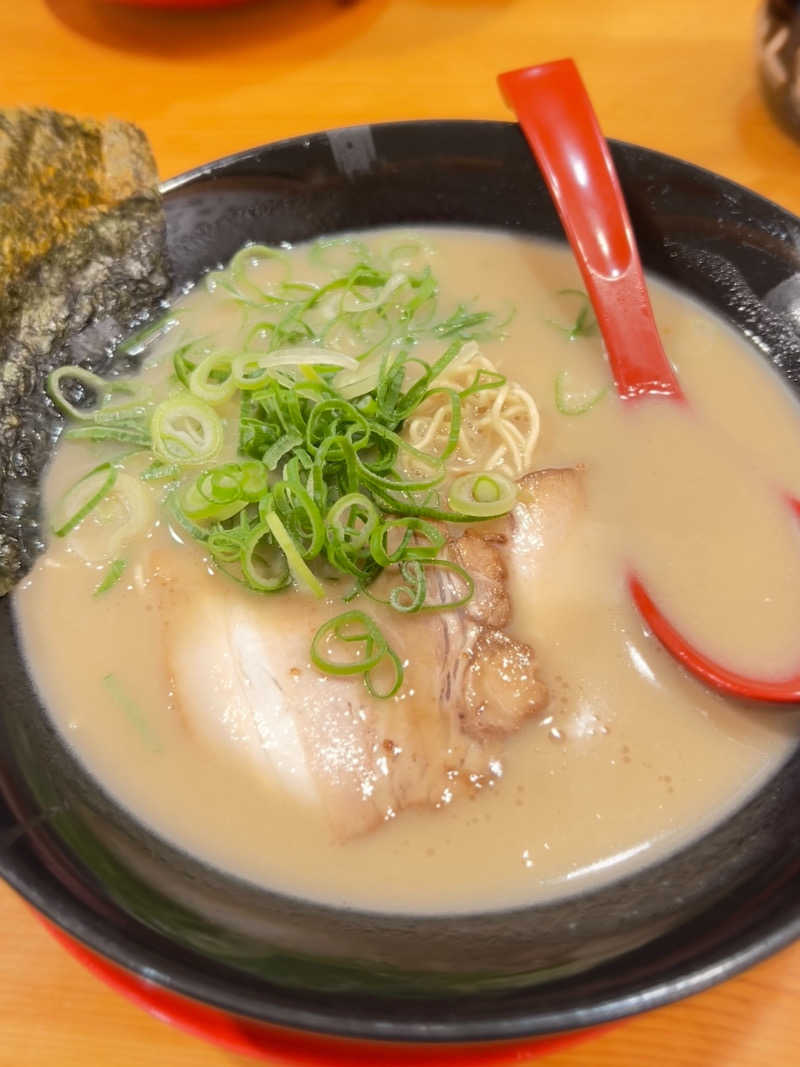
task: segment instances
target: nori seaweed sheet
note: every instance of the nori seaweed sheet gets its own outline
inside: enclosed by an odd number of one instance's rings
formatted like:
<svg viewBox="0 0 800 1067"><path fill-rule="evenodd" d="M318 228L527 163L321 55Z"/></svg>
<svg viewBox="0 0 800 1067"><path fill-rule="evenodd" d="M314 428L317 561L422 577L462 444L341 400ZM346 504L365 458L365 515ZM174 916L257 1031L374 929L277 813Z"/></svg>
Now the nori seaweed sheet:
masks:
<svg viewBox="0 0 800 1067"><path fill-rule="evenodd" d="M132 125L114 120L104 123L40 110L0 112L0 596L10 590L28 571L44 544L39 502L39 481L63 422L44 389L46 377L55 366L78 363L102 375L114 369L113 344L150 315L166 294L169 280L165 228L153 158L145 135Z"/></svg>

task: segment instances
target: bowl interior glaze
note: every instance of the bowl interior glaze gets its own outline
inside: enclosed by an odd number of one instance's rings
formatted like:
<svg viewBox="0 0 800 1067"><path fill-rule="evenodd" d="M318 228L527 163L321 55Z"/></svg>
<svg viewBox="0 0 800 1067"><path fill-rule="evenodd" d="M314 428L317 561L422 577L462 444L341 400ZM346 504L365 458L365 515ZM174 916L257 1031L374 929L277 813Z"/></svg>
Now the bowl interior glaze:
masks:
<svg viewBox="0 0 800 1067"><path fill-rule="evenodd" d="M18 652L9 599L0 604L0 874L32 903L74 937L122 966L189 997L267 1022L344 1036L401 1041L478 1041L572 1030L666 1003L733 974L800 935L800 757L798 753L740 810L689 848L625 880L563 901L493 913L418 918L340 910L261 890L204 865L154 835L118 806L88 775L49 725ZM261 147L208 165L164 184L169 251L177 287L228 258L246 241L275 243L365 227L426 223L472 225L559 239L562 231L519 128L507 123L434 121L351 128ZM646 267L703 301L749 338L795 390L800 390L800 327L797 319L800 222L780 208L709 172L641 148L611 144Z"/></svg>

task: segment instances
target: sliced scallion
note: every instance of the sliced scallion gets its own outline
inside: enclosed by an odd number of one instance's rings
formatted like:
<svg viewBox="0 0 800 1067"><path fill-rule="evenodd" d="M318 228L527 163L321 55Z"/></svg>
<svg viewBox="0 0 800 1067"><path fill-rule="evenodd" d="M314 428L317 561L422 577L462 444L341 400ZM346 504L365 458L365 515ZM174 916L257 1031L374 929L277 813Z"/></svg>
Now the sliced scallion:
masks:
<svg viewBox="0 0 800 1067"><path fill-rule="evenodd" d="M281 520L275 512L270 512L266 518L267 524L277 543L285 555L289 569L297 582L305 586L319 599L324 598L325 594L324 588L302 558Z"/></svg>
<svg viewBox="0 0 800 1067"><path fill-rule="evenodd" d="M265 522L250 530L246 540L240 549L240 564L246 582L253 590L261 592L274 592L290 585L291 575L285 553L275 545L270 528Z"/></svg>
<svg viewBox="0 0 800 1067"><path fill-rule="evenodd" d="M117 471L109 461L99 465L84 475L65 493L56 509L56 517L53 523L53 531L58 537L63 537L79 525L113 488L117 478Z"/></svg>
<svg viewBox="0 0 800 1067"><path fill-rule="evenodd" d="M516 502L517 488L515 483L497 471L490 472L472 472L462 475L454 480L450 487L448 502L452 509L474 517L489 518L500 516L508 513Z"/></svg>
<svg viewBox="0 0 800 1067"><path fill-rule="evenodd" d="M231 376L236 388L244 390L257 389L266 384L279 369L311 365L348 368L354 369L359 365L355 358L335 351L312 346L291 346L276 352L267 353L255 351L241 353L233 359Z"/></svg>
<svg viewBox="0 0 800 1067"><path fill-rule="evenodd" d="M172 463L165 463L155 459L139 476L144 481L164 481L173 479L179 476L180 472L180 468L178 464Z"/></svg>
<svg viewBox="0 0 800 1067"><path fill-rule="evenodd" d="M153 450L163 461L189 465L201 464L216 457L223 444L223 425L215 411L203 401L187 393L183 393L159 403L153 414L150 428Z"/></svg>
<svg viewBox="0 0 800 1067"><path fill-rule="evenodd" d="M312 639L310 655L315 666L325 673L341 676L350 676L368 673L378 665L387 653L388 645L384 636L374 621L362 611L353 609L336 616L320 626ZM345 659L331 653L331 644L351 654L351 658ZM354 655L351 646L356 646Z"/></svg>
<svg viewBox="0 0 800 1067"><path fill-rule="evenodd" d="M104 379L85 368L78 366L65 365L57 368L47 376L47 391L58 408L66 415L76 420L92 419L111 394L111 387ZM83 391L94 395L94 403L88 407L76 407L67 397L64 392L64 385L70 381L79 383Z"/></svg>
<svg viewBox="0 0 800 1067"><path fill-rule="evenodd" d="M97 442L104 441L110 441L142 448L149 448L151 444L151 436L145 425L138 422L129 424L121 422L106 425L85 425L69 428L65 433L65 437L70 440L80 440Z"/></svg>
<svg viewBox="0 0 800 1067"><path fill-rule="evenodd" d="M111 563L103 577L96 587L93 594L95 596L99 596L111 589L120 579L127 565L126 559L116 559Z"/></svg>
<svg viewBox="0 0 800 1067"><path fill-rule="evenodd" d="M214 352L202 359L191 371L188 378L188 388L193 395L211 405L223 403L232 397L237 387L232 371L233 354L228 352Z"/></svg>
<svg viewBox="0 0 800 1067"><path fill-rule="evenodd" d="M129 355L140 355L157 337L166 333L178 323L179 319L173 311L168 311L154 321L143 326L130 335L118 346L117 351Z"/></svg>
<svg viewBox="0 0 800 1067"><path fill-rule="evenodd" d="M568 375L567 369L563 369L556 377L554 389L556 409L563 415L570 416L583 415L590 411L605 395L608 388L604 386L592 392L576 394L568 391L566 383Z"/></svg>
<svg viewBox="0 0 800 1067"><path fill-rule="evenodd" d="M341 303L341 310L348 312L363 312L373 310L383 305L392 294L408 282L407 274L398 271L390 276L384 285L376 295L365 300L360 300L357 295L351 292L344 293Z"/></svg>
<svg viewBox="0 0 800 1067"><path fill-rule="evenodd" d="M261 244L252 244L246 246L234 255L228 267L235 287L245 296L258 302L262 302L270 296L275 287L286 281L289 276L289 263L283 250ZM270 290L265 289L255 283L250 276L250 269L267 262L276 267L275 278L270 279Z"/></svg>
<svg viewBox="0 0 800 1067"><path fill-rule="evenodd" d="M388 699L395 695L401 687L404 677L404 669L400 659L393 649L387 646L383 659L374 667L364 673L364 684L370 694L377 699ZM382 689L378 688L374 676L381 670L382 664L388 660L392 673L389 685Z"/></svg>
<svg viewBox="0 0 800 1067"><path fill-rule="evenodd" d="M570 325L566 326L552 320L547 320L548 324L566 334L569 340L573 341L580 337L592 335L596 328L596 322L591 313L591 305L588 295L581 290L569 289L558 290L558 296L568 296L578 298L581 303L574 322Z"/></svg>
<svg viewBox="0 0 800 1067"><path fill-rule="evenodd" d="M329 510L325 518L325 524L328 540L338 547L346 546L350 552L361 550L368 542L380 519L378 510L373 502L362 493L349 493L339 499Z"/></svg>
<svg viewBox="0 0 800 1067"><path fill-rule="evenodd" d="M109 694L148 747L155 752L161 752L161 746L140 706L130 695L127 688L114 673L109 673L102 678L102 683Z"/></svg>

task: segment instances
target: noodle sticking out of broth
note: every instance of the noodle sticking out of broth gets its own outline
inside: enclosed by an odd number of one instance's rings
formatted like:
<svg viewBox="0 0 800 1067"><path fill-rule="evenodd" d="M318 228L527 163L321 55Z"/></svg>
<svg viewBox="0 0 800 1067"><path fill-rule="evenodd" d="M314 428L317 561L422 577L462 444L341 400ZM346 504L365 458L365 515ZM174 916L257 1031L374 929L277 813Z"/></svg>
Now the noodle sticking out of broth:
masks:
<svg viewBox="0 0 800 1067"><path fill-rule="evenodd" d="M479 469L498 470L511 478L519 478L533 469L534 453L539 434L540 423L538 409L531 394L518 383L498 374L496 365L481 353L475 341L464 345L459 354L437 380L437 387L454 389L461 398L461 419L457 445L450 457L448 466L453 473ZM434 392L422 402L407 422L406 431L409 442L422 452L442 450L452 430L452 409L440 393Z"/></svg>

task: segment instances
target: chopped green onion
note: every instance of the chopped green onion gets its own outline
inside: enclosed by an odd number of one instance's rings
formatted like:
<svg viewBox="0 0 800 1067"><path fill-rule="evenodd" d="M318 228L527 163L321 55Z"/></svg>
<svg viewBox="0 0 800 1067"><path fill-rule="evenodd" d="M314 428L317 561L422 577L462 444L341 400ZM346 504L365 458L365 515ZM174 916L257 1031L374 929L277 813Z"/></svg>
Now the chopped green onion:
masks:
<svg viewBox="0 0 800 1067"><path fill-rule="evenodd" d="M154 735L151 727L140 707L130 696L127 689L114 673L109 673L102 678L103 685L147 745L153 752L161 752L161 746L158 740Z"/></svg>
<svg viewBox="0 0 800 1067"><path fill-rule="evenodd" d="M63 537L77 526L106 497L113 487L117 478L117 471L109 461L99 465L84 475L64 494L56 512L57 517L53 525L53 531L58 537Z"/></svg>
<svg viewBox="0 0 800 1067"><path fill-rule="evenodd" d="M472 485L472 496L478 503L496 504L501 495L501 491L500 487L495 479L486 475L479 475L474 481Z"/></svg>
<svg viewBox="0 0 800 1067"><path fill-rule="evenodd" d="M47 391L58 408L66 415L77 420L92 419L111 395L111 387L105 380L87 369L79 366L65 365L53 370L47 377ZM96 402L90 407L78 408L68 400L63 391L63 383L68 381L78 382L84 390L94 394Z"/></svg>
<svg viewBox="0 0 800 1067"><path fill-rule="evenodd" d="M240 552L240 564L245 581L253 590L261 592L274 592L290 584L291 577L286 554L272 543L272 533L267 523L261 523L251 531Z"/></svg>
<svg viewBox="0 0 800 1067"><path fill-rule="evenodd" d="M168 311L153 322L146 324L127 337L117 348L117 352L129 355L138 355L146 349L156 337L164 334L174 327L179 321L173 311Z"/></svg>
<svg viewBox="0 0 800 1067"><path fill-rule="evenodd" d="M267 353L255 351L241 353L235 357L232 363L231 377L237 389L247 390L260 388L270 380L278 369L298 367L305 365L354 368L359 365L354 358L335 351L312 346L293 346L280 351Z"/></svg>
<svg viewBox="0 0 800 1067"><path fill-rule="evenodd" d="M284 553L290 570L296 581L306 586L317 598L322 599L325 595L324 589L319 581L304 561L288 532L278 516L275 512L270 512L266 518L266 522L276 541Z"/></svg>
<svg viewBox="0 0 800 1067"><path fill-rule="evenodd" d="M106 592L110 589L117 583L125 569L127 564L126 559L116 559L111 564L100 582L95 589L93 595L98 596Z"/></svg>
<svg viewBox="0 0 800 1067"><path fill-rule="evenodd" d="M154 411L150 427L153 451L164 461L182 464L198 464L214 458L221 449L223 441L223 427L220 418L208 404L187 392L160 403Z"/></svg>
<svg viewBox="0 0 800 1067"><path fill-rule="evenodd" d="M65 433L65 437L70 440L111 441L143 448L149 448L151 444L151 438L150 434L143 424L130 424L117 423L106 425L86 425L70 428Z"/></svg>
<svg viewBox="0 0 800 1067"><path fill-rule="evenodd" d="M146 526L151 514L151 497L147 489L139 479L135 478L124 470L120 470L114 485L98 509L98 518L108 530L105 548L112 555L116 555L118 550L140 532Z"/></svg>
<svg viewBox="0 0 800 1067"><path fill-rule="evenodd" d="M568 393L566 387L567 370L563 369L557 376L555 380L555 404L557 409L562 415L573 416L585 414L599 402L607 392L606 385L592 393L576 395Z"/></svg>
<svg viewBox="0 0 800 1067"><path fill-rule="evenodd" d="M250 502L258 501L268 489L267 472L263 463L245 460L237 464L228 465L237 467L241 494Z"/></svg>
<svg viewBox="0 0 800 1067"><path fill-rule="evenodd" d="M404 677L404 669L400 659L393 649L387 646L383 659L374 667L364 673L364 683L370 695L377 699L388 699L395 695L401 687ZM372 677L381 667L384 660L388 660L393 672L390 686L382 690L378 690Z"/></svg>
<svg viewBox="0 0 800 1067"><path fill-rule="evenodd" d="M54 370L48 375L46 386L49 394L58 408L69 417L79 421L97 424L130 422L140 418L146 413L148 397L145 390L123 379L108 381L80 366L65 365ZM79 384L84 392L94 396L94 403L88 407L76 407L64 393L64 383L71 382ZM110 403L113 394L122 394L127 398L114 404Z"/></svg>
<svg viewBox="0 0 800 1067"><path fill-rule="evenodd" d="M297 478L284 470L284 480L273 484L267 514L274 510L289 529L297 550L304 559L316 558L323 546L325 537L325 527L320 509L310 493L306 490Z"/></svg>
<svg viewBox="0 0 800 1067"><path fill-rule="evenodd" d="M392 588L386 600L379 597L366 588L363 592L374 601L388 605L398 612L406 614L440 611L450 611L467 604L474 594L474 582L468 572L458 564L443 558L421 558L408 557L401 560L398 567L402 582ZM429 600L428 580L425 571L428 567L448 571L458 576L463 585L463 593L451 600Z"/></svg>
<svg viewBox="0 0 800 1067"><path fill-rule="evenodd" d="M451 485L448 498L448 502L453 509L468 515L486 518L496 517L508 513L515 504L517 493L516 484L498 472L471 472L455 479Z"/></svg>
<svg viewBox="0 0 800 1067"><path fill-rule="evenodd" d="M304 435L300 432L296 430L291 430L283 435L266 450L263 455L263 463L270 470L274 470L287 453L291 452L304 441Z"/></svg>
<svg viewBox="0 0 800 1067"><path fill-rule="evenodd" d="M210 501L200 492L197 483L193 483L184 492L181 503L184 514L194 523L202 523L212 520L216 522L222 522L236 515L247 506L247 501L241 497L227 503L221 503Z"/></svg>
<svg viewBox="0 0 800 1067"><path fill-rule="evenodd" d="M269 298L269 294L259 286L255 284L249 276L247 269L265 261L271 261L279 266L279 276L272 284L279 284L286 281L289 275L289 263L284 251L280 249L260 244L252 244L246 246L234 255L229 265L229 270L235 286L243 295L262 303Z"/></svg>
<svg viewBox="0 0 800 1067"><path fill-rule="evenodd" d="M359 240L348 237L319 238L311 247L311 259L319 265L330 269L341 270L350 269L354 265L369 259L369 254L364 244Z"/></svg>
<svg viewBox="0 0 800 1067"><path fill-rule="evenodd" d="M499 388L505 384L507 380L506 376L483 368L476 370L475 376L471 385L461 391L458 395L462 400L475 393L482 391Z"/></svg>
<svg viewBox="0 0 800 1067"><path fill-rule="evenodd" d="M331 385L341 397L347 400L354 400L374 391L379 380L381 368L380 361L376 359L371 359L366 363L359 363L356 368L341 370L333 379Z"/></svg>
<svg viewBox="0 0 800 1067"><path fill-rule="evenodd" d="M183 512L194 522L204 522L210 520L222 522L236 515L251 503L259 500L268 490L266 470L262 464L247 460L241 463L228 463L201 473L194 482L184 492L182 502Z"/></svg>
<svg viewBox="0 0 800 1067"><path fill-rule="evenodd" d="M405 559L433 559L445 543L445 536L441 529L425 519L409 516L383 521L372 533L370 539L370 548L372 556L381 567L388 567ZM393 549L388 548L387 537L394 532L400 533L400 539ZM420 543L420 537L425 539L425 543Z"/></svg>
<svg viewBox="0 0 800 1067"><path fill-rule="evenodd" d="M416 500L412 494L407 494L404 499L398 498L395 494L384 491L381 487L374 487L373 494L378 499L385 511L391 514L415 517L460 524L477 522L485 520L487 516L480 514L469 513L462 509L458 510L451 506L447 508L440 507L437 503L430 503L425 500L421 501Z"/></svg>
<svg viewBox="0 0 800 1067"><path fill-rule="evenodd" d="M391 294L408 282L408 276L402 272L397 272L391 275L377 295L370 299L362 301L353 292L345 292L340 305L342 311L349 312L363 312L373 310L383 305Z"/></svg>
<svg viewBox="0 0 800 1067"><path fill-rule="evenodd" d="M458 446L462 422L462 415L461 402L463 397L473 390L465 390L459 393L448 387L439 387L430 390L426 393L424 399L437 394L443 394L448 400L451 408L450 412L448 438L439 456L440 461L446 459L455 451Z"/></svg>
<svg viewBox="0 0 800 1067"><path fill-rule="evenodd" d="M378 665L387 653L388 645L384 636L373 620L362 611L353 609L336 616L320 626L312 639L310 654L312 663L325 673L342 676L364 674ZM347 645L360 645L352 659L332 658L328 653L327 645L332 639Z"/></svg>
<svg viewBox="0 0 800 1067"><path fill-rule="evenodd" d="M447 319L435 325L432 330L435 335L442 338L457 337L464 341L484 339L491 334L495 323L495 316L485 311L471 312L461 304L454 313Z"/></svg>
<svg viewBox="0 0 800 1067"><path fill-rule="evenodd" d="M207 403L214 405L222 403L230 399L236 391L237 386L233 376L232 368L233 354L226 352L215 352L205 357L189 374L188 387L192 394Z"/></svg>
<svg viewBox="0 0 800 1067"><path fill-rule="evenodd" d="M386 256L386 260L390 270L395 271L402 270L408 272L425 265L425 258L431 254L432 249L420 241L412 239L392 247Z"/></svg>
<svg viewBox="0 0 800 1067"><path fill-rule="evenodd" d="M158 460L154 460L147 469L140 474L140 478L144 481L155 481L170 480L176 478L180 473L180 468L178 464L172 463L165 463Z"/></svg>
<svg viewBox="0 0 800 1067"><path fill-rule="evenodd" d="M329 542L335 543L336 547L345 546L351 552L360 550L367 544L379 521L379 513L373 502L362 493L349 493L339 499L330 509L325 518L325 525Z"/></svg>
<svg viewBox="0 0 800 1067"><path fill-rule="evenodd" d="M552 320L547 320L548 324L565 333L571 342L582 336L590 336L594 331L597 324L591 314L591 305L588 295L581 290L569 289L558 290L558 296L573 296L580 299L582 303L573 324L566 326Z"/></svg>
<svg viewBox="0 0 800 1067"><path fill-rule="evenodd" d="M210 340L207 335L198 338L194 338L180 345L173 353L171 357L175 376L182 385L188 389L191 374L197 365L197 360L189 356L197 357L201 359L210 354L209 349Z"/></svg>

